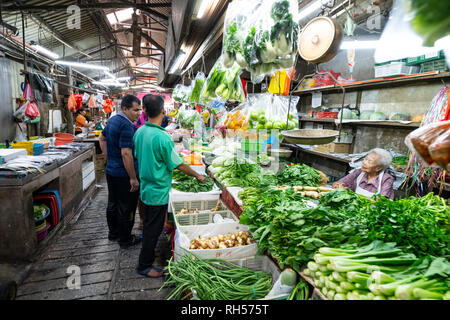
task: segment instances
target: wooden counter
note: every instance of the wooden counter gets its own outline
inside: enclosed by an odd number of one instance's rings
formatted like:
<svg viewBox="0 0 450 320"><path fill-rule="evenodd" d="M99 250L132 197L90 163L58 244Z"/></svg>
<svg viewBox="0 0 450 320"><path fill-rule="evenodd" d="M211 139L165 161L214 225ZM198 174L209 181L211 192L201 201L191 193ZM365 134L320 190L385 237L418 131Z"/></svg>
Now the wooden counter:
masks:
<svg viewBox="0 0 450 320"><path fill-rule="evenodd" d="M0 211L0 260L7 261L23 261L31 259L39 247L36 236L33 209L33 195L42 190L58 190L61 200L61 221L51 232L55 233L66 222L73 216L82 203L83 197L88 193L92 193L95 188L95 182L83 193L82 163L86 161L95 161L94 146L73 154L64 160L49 166L45 173L31 174L19 179L5 178L0 179L0 200L2 204Z"/></svg>

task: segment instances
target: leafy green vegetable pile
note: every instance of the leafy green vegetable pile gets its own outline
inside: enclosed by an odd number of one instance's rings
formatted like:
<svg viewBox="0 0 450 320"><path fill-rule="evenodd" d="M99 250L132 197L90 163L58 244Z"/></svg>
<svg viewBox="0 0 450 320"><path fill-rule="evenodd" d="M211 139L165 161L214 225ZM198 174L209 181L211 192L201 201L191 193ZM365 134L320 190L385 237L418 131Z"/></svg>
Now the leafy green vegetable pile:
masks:
<svg viewBox="0 0 450 320"><path fill-rule="evenodd" d="M209 170L213 173L215 178L221 182L225 187L233 187L264 186L275 185L277 181L276 176L270 173L266 173L258 164L250 163L243 159L238 159L233 156L229 157L218 157L213 161L212 166Z"/></svg>
<svg viewBox="0 0 450 320"><path fill-rule="evenodd" d="M422 198L408 198L394 201L381 197L376 200L365 199L349 191L337 190L324 195L316 208L306 207L306 200L299 193L295 194L292 188L282 191L265 188L252 193L251 201L246 200L243 212L240 218L241 223L249 226L261 252L269 248L273 257L277 259L281 266L290 265L297 269L312 258L315 251L322 247L347 247L351 245L365 245L375 240L380 240L396 242L403 247L405 251L420 256L430 254L448 259L450 251L449 227L450 223L450 208L443 199L432 194Z"/></svg>
<svg viewBox="0 0 450 320"><path fill-rule="evenodd" d="M316 187L320 186L321 178L320 173L316 170L304 164L297 164L295 165L287 166L283 171L279 173L278 178L278 185L303 186L307 186Z"/></svg>
<svg viewBox="0 0 450 320"><path fill-rule="evenodd" d="M189 95L189 91L190 91L189 87L182 85L177 85L174 89L172 95L173 99L178 102L188 102Z"/></svg>
<svg viewBox="0 0 450 320"><path fill-rule="evenodd" d="M208 192L212 190L214 185L213 181L210 177L206 177L206 182L204 183L199 182L196 178L190 176L176 169L173 174L173 180L176 182L172 184L173 188L179 191L184 192Z"/></svg>
<svg viewBox="0 0 450 320"><path fill-rule="evenodd" d="M364 247L348 249L330 248L326 247L320 248L314 256L314 261L308 262L307 267L303 272L314 279L315 285L321 288L322 293L330 299L341 300L387 300L450 299L450 283L447 279L450 275L450 264L446 258L426 256L418 258L413 253L405 253L403 249L394 243L387 243L377 240Z"/></svg>

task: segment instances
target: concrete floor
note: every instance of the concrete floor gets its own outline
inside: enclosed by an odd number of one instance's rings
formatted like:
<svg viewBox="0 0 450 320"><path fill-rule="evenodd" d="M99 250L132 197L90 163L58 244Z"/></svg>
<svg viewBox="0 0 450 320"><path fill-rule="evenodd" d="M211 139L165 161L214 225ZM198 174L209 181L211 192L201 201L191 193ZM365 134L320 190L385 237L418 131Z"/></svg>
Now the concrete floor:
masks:
<svg viewBox="0 0 450 320"><path fill-rule="evenodd" d="M106 181L103 176L99 182L102 187L76 221L72 221L70 225L55 238L33 266L28 276L18 288L17 300L72 300L76 299L89 300L162 300L168 296L170 289L166 288L158 292L164 281L164 278L153 279L138 275L135 271L141 246L140 244L128 249L121 249L117 243L108 240L108 229L106 220L107 190ZM158 243L162 257L156 258L155 266L164 267L171 255L171 246L166 234L163 232ZM73 265L79 266L81 273L81 289L68 289L67 284L70 275L67 271L68 267ZM137 214L133 234L139 234L137 229L139 218Z"/></svg>

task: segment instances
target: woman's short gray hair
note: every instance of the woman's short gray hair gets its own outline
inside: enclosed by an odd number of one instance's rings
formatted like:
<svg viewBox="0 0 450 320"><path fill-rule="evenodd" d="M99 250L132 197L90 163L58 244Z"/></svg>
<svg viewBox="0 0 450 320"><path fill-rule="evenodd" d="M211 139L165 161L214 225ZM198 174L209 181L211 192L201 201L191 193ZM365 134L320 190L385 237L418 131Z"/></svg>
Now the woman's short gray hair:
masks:
<svg viewBox="0 0 450 320"><path fill-rule="evenodd" d="M378 163L377 165L381 166L383 169L384 170L388 168L391 164L392 160L392 157L390 153L386 150L379 148L374 148L368 153L374 153L378 155L379 155Z"/></svg>

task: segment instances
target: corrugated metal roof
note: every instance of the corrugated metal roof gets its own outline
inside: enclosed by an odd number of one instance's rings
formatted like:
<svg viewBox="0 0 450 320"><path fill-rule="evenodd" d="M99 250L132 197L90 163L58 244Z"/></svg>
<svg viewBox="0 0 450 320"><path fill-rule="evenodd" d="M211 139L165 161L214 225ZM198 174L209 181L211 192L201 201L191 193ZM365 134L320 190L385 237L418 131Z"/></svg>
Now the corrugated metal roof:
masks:
<svg viewBox="0 0 450 320"><path fill-rule="evenodd" d="M67 21L70 16L65 10L41 11L34 11L26 14L25 37L25 41L29 43L33 41L50 50L62 56L63 54L63 45L48 32L48 28L52 30L58 38L82 51L99 46L99 36L103 47L106 43L106 37L103 30L98 31L96 25L89 14L87 9L81 9L80 15L80 19L81 30L67 28ZM19 32L18 38L22 39L22 33L21 16L20 12L2 11L2 17L5 22L18 28ZM77 2L70 0L31 0L26 2L26 5L45 6L69 6ZM131 34L126 35L123 33L113 33L118 43L132 46L132 38ZM151 37L159 44L164 47L166 40L166 33L160 32L152 32ZM97 59L114 56L115 48L113 48L91 55L93 59ZM171 12L171 7L155 7L150 9L165 15L169 16ZM142 0L137 2L138 4L147 3L171 3L171 0ZM132 66L141 64L150 60L147 58L141 58L137 59L129 59ZM72 55L83 56L76 52L78 51L65 47L65 56ZM97 10L106 16L106 14L121 9L90 9L88 11ZM150 20L152 28L164 28L153 20ZM102 0L97 3L110 3L110 0ZM148 21L148 18L140 18L141 22ZM153 60L152 62L158 66L160 62ZM143 55L147 54L147 50L142 50ZM143 37L142 42L147 42ZM155 19L162 20L156 16ZM141 14L143 17L148 15ZM121 2L117 0L113 2Z"/></svg>

